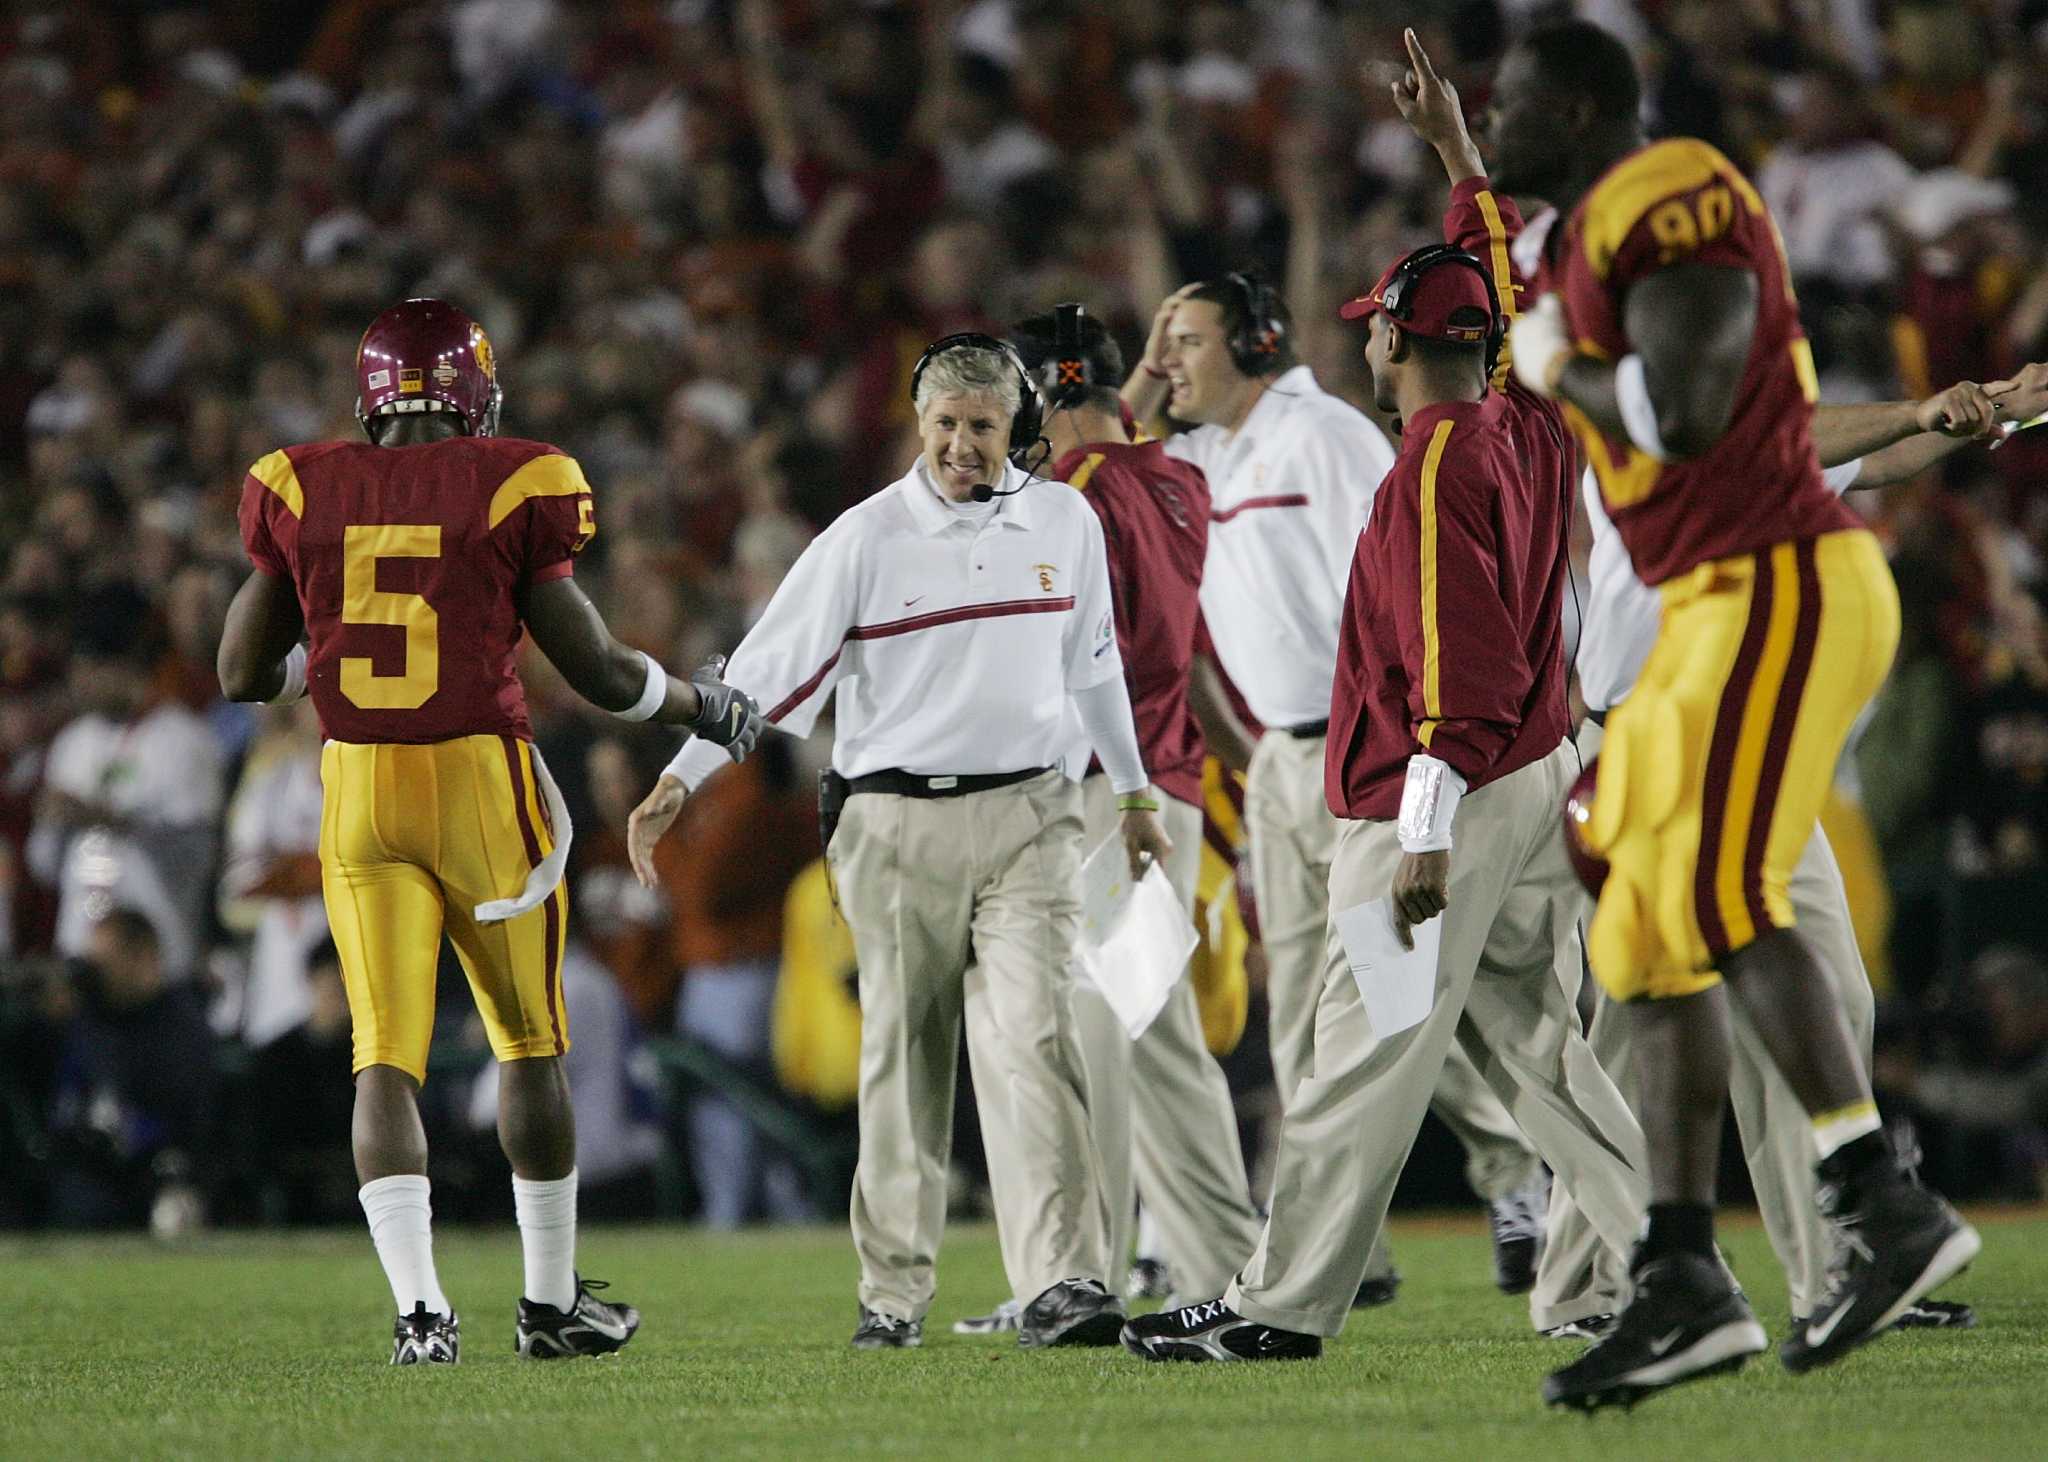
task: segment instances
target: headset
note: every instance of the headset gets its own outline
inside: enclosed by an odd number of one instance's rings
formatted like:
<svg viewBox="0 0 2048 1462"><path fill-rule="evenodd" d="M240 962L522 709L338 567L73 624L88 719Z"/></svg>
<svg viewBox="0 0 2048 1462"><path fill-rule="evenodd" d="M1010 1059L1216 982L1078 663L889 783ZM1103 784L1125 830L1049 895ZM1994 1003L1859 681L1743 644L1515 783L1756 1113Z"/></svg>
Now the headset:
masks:
<svg viewBox="0 0 2048 1462"><path fill-rule="evenodd" d="M1061 303L1054 306L1055 337L1052 354L1041 364L1038 383L1048 411L1066 409L1084 405L1090 392L1097 384L1094 369L1082 339L1082 321L1087 311L1080 303Z"/></svg>
<svg viewBox="0 0 2048 1462"><path fill-rule="evenodd" d="M1506 323L1496 300L1497 281L1484 264L1470 253L1451 244L1436 244L1420 248L1401 259L1381 293L1381 305L1386 314L1397 323L1404 323L1413 317L1412 295L1422 277L1434 268L1449 265L1468 268L1477 273L1484 282L1489 320L1485 336L1485 368L1490 381L1506 332Z"/></svg>
<svg viewBox="0 0 2048 1462"><path fill-rule="evenodd" d="M1270 371L1287 333L1286 323L1278 318L1269 287L1253 273L1233 270L1226 279L1242 295L1244 320L1226 339L1226 347L1233 363L1242 375L1262 376Z"/></svg>
<svg viewBox="0 0 2048 1462"><path fill-rule="evenodd" d="M1011 419L1006 454L1012 463L1034 476L1038 468L1026 465L1030 452L1040 444L1045 407L1039 387L1015 349L1008 342L981 332L967 331L947 335L927 346L914 365L910 383L913 406L924 371L933 359L949 350L978 348L999 353L1015 372L1019 389L1019 404ZM975 488L971 496L979 503L1021 491L1025 483L1016 488L999 491L985 484ZM1048 442L1037 464L1042 467L1051 450Z"/></svg>

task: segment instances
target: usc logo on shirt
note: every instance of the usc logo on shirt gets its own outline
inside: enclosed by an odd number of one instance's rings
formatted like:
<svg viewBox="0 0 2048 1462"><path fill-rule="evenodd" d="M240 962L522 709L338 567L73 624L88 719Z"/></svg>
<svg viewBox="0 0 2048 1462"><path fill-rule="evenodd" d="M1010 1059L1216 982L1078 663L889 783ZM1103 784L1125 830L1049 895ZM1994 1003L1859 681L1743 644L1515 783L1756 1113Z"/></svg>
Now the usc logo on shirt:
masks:
<svg viewBox="0 0 2048 1462"><path fill-rule="evenodd" d="M1053 576L1057 571L1057 566L1045 563L1040 563L1032 566L1038 577L1038 583L1043 593L1052 593L1055 587Z"/></svg>

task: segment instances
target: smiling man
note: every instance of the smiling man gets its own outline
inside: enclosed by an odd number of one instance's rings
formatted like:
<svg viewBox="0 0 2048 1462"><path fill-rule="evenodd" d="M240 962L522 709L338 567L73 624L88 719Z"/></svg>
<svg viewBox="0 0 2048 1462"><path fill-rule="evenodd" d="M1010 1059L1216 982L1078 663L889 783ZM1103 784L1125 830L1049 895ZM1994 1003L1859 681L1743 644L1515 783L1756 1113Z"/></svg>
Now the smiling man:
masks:
<svg viewBox="0 0 2048 1462"><path fill-rule="evenodd" d="M1059 768L1069 697L1109 778L1131 867L1172 854L1139 750L1117 642L1101 521L1078 493L1013 465L1039 446L1040 396L1013 349L990 336L963 334L936 341L911 374L923 451L902 479L841 516L807 548L731 660L729 683L749 687L785 731L806 735L831 691L837 728L824 797L828 860L858 954L862 1027L859 1158L850 1218L860 1265L858 1349L908 1348L920 1344L945 1212L956 1060L963 1015L1001 1070L977 1070L977 1083L1008 1092L1008 1117L988 1163L1013 1294L1029 1298L1018 1326L1022 1346L1114 1344L1123 1308L1105 1285L1109 1260L1100 1171L1068 1028L1069 966L1078 929L1083 793ZM713 746L687 742L628 825L634 870L652 886L652 850L692 790L723 763Z"/></svg>

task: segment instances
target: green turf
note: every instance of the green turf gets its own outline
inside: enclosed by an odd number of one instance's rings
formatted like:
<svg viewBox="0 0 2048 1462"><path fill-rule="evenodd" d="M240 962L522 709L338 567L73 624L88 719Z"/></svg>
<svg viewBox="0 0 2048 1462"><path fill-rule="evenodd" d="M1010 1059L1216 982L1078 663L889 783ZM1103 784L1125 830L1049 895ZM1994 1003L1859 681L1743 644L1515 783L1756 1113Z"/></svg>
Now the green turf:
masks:
<svg viewBox="0 0 2048 1462"><path fill-rule="evenodd" d="M1985 1254L1949 1292L1976 1300L1984 1320L1977 1332L1890 1335L1835 1369L1795 1381L1767 1357L1742 1372L1588 1420L1543 1410L1537 1383L1577 1347L1532 1336L1523 1306L1492 1291L1486 1239L1476 1223L1397 1223L1395 1250L1406 1281L1397 1305L1360 1317L1319 1363L1153 1367L1117 1351L1020 1353L1009 1340L954 1338L946 1322L998 1299L1003 1289L992 1231L968 1227L949 1235L941 1295L923 1351L855 1354L846 1345L854 1320L851 1248L838 1228L721 1238L672 1229L613 1228L585 1233L583 1262L646 1312L641 1336L620 1358L545 1365L518 1362L511 1352L510 1311L521 1273L512 1233L447 1231L438 1243L444 1281L465 1316L461 1367L396 1371L387 1367L390 1306L365 1236L220 1237L176 1253L127 1239L0 1243L11 1309L0 1343L0 1457L396 1458L990 1456L1742 1458L1749 1462L1831 1457L2011 1458L2048 1456L2048 1216L1984 1214ZM1769 1329L1783 1331L1785 1304L1761 1232L1736 1223L1725 1238Z"/></svg>

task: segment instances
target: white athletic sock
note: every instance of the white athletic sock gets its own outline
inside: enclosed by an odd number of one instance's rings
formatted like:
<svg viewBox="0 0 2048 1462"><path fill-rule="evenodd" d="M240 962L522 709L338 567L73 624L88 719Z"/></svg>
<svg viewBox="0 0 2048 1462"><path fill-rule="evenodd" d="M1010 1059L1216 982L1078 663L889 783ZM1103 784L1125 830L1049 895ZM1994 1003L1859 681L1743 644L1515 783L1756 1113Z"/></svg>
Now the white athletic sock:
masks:
<svg viewBox="0 0 2048 1462"><path fill-rule="evenodd" d="M577 1174L575 1170L558 1180L536 1181L512 1176L515 1212L522 1239L526 1298L567 1312L576 1299L575 1248L577 1206Z"/></svg>
<svg viewBox="0 0 2048 1462"><path fill-rule="evenodd" d="M1820 1159L1825 1160L1850 1143L1868 1134L1882 1131L1882 1124L1875 1101L1862 1101L1840 1109L1817 1115L1812 1119L1816 1150Z"/></svg>
<svg viewBox="0 0 2048 1462"><path fill-rule="evenodd" d="M422 1301L433 1314L452 1315L452 1308L438 1282L432 1251L430 1181L425 1175L395 1175L369 1182L358 1191L379 1259L387 1275L399 1313L407 1316Z"/></svg>

